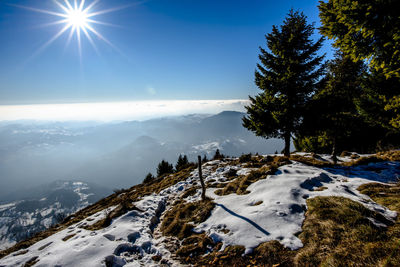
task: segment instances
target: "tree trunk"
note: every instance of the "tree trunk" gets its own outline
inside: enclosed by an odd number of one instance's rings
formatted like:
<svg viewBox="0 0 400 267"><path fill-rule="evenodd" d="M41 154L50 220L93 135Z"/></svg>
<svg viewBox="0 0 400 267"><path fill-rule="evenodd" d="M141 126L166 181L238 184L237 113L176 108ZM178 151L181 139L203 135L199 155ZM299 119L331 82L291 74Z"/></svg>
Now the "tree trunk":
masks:
<svg viewBox="0 0 400 267"><path fill-rule="evenodd" d="M333 137L332 153L332 159L334 164L337 164L337 153L336 140L336 136Z"/></svg>
<svg viewBox="0 0 400 267"><path fill-rule="evenodd" d="M202 173L201 156L198 156L198 168L200 181L202 189L202 195L201 195L203 202L206 198L206 189L202 175Z"/></svg>
<svg viewBox="0 0 400 267"><path fill-rule="evenodd" d="M285 148L284 149L284 156L289 157L290 155L290 146L291 134L290 132L286 132L284 135Z"/></svg>

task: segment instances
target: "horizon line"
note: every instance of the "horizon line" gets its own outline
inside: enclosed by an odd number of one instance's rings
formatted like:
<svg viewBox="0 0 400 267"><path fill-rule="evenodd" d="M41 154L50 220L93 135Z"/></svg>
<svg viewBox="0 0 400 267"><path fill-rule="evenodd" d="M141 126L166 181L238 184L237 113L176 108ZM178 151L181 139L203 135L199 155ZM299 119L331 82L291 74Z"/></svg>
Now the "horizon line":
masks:
<svg viewBox="0 0 400 267"><path fill-rule="evenodd" d="M57 103L45 104L0 105L0 121L30 120L45 121L98 121L133 120L143 120L162 117L175 116L191 114L215 114L227 110L243 112L245 110L244 106L248 104L249 100L243 99L230 99L208 100L148 100L126 101L100 102Z"/></svg>

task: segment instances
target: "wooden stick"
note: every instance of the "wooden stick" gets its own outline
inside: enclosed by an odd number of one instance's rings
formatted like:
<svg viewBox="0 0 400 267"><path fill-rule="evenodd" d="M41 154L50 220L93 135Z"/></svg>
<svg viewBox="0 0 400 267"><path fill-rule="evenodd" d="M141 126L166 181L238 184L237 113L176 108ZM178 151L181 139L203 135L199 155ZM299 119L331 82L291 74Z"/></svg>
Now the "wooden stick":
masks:
<svg viewBox="0 0 400 267"><path fill-rule="evenodd" d="M201 195L203 202L206 198L206 189L202 175L202 167L201 156L198 156L198 160L199 176L202 189L202 195Z"/></svg>

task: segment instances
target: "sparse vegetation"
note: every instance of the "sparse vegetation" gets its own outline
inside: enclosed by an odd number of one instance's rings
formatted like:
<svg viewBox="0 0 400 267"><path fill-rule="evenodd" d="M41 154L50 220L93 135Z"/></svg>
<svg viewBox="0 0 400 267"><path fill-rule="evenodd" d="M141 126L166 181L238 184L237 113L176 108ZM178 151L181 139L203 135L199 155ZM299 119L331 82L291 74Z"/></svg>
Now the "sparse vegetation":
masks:
<svg viewBox="0 0 400 267"><path fill-rule="evenodd" d="M221 154L219 149L217 149L213 157L213 160L217 160L225 158L225 155Z"/></svg>
<svg viewBox="0 0 400 267"><path fill-rule="evenodd" d="M206 220L210 216L211 212L215 205L208 197L205 201L191 202L187 203L182 200L178 200L178 202L174 203L173 207L165 213L163 221L161 226L161 230L165 236L175 236L181 239L185 238L193 234L192 230L194 226Z"/></svg>
<svg viewBox="0 0 400 267"><path fill-rule="evenodd" d="M0 258L22 249L25 249L39 241L48 237L74 224L79 222L96 213L110 207L120 205L122 198L120 198L120 194L115 193L69 216L60 224L55 225L48 229L38 233L31 237L23 241L22 241L7 249L0 251ZM137 201L141 197L154 193L158 193L162 190L187 178L194 169L194 165L172 175L166 175L160 178L158 178L148 184L139 184L127 189L124 195L131 200L131 202Z"/></svg>
<svg viewBox="0 0 400 267"><path fill-rule="evenodd" d="M256 170L251 171L248 175L239 177L224 185L224 187L215 191L215 194L220 195L227 195L232 193L241 194L246 194L248 193L247 189L249 185L261 179L267 178L267 175L271 175L275 173L279 167L290 162L286 157L279 157L277 156L272 158L270 162L262 167Z"/></svg>
<svg viewBox="0 0 400 267"><path fill-rule="evenodd" d="M188 159L186 155L179 155L177 162L175 166L175 170L178 171L179 171L188 167L189 163Z"/></svg>
<svg viewBox="0 0 400 267"><path fill-rule="evenodd" d="M62 237L62 241L66 241L70 239L76 235L77 234L71 234L69 235L68 235L63 238Z"/></svg>
<svg viewBox="0 0 400 267"><path fill-rule="evenodd" d="M202 257L189 257L181 259L186 263L191 263L197 266L277 266L281 267L290 266L352 266L356 263L360 266L400 266L400 221L398 217L394 224L378 213L370 210L358 203L344 197L315 197L307 200L308 209L306 213L306 218L303 224L303 231L298 235L305 246L301 249L293 251L286 248L277 241L266 242L259 245L251 254L243 255L244 247L238 246L227 247L224 251L219 251L220 244L216 244L214 250ZM400 213L400 184L394 185L387 185L376 183L371 183L360 186L359 190L363 193L368 195L380 204ZM375 226L369 218L373 218L375 221L390 225L386 228ZM193 244L191 249L196 251Z"/></svg>
<svg viewBox="0 0 400 267"><path fill-rule="evenodd" d="M144 183L146 184L149 183L155 179L155 177L150 173L148 173L144 179L143 182Z"/></svg>
<svg viewBox="0 0 400 267"><path fill-rule="evenodd" d="M158 164L157 171L157 177L160 177L166 174L170 174L173 173L174 169L173 170L173 165L164 160L163 160Z"/></svg>

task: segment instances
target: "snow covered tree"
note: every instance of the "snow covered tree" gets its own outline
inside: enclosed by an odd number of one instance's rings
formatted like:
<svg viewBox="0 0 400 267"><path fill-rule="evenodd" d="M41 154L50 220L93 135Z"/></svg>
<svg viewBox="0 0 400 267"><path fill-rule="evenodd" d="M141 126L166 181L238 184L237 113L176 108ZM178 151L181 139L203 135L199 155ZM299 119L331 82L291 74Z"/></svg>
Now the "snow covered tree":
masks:
<svg viewBox="0 0 400 267"><path fill-rule="evenodd" d="M255 83L262 92L258 95L254 97L249 97L251 104L246 106L247 114L243 119L243 126L252 131L258 136L269 138L283 138L285 142L284 155L289 157L290 153L290 142L292 134L298 130L301 124L304 109L316 87L323 72L323 66L321 66L324 56L316 54L322 45L323 38L320 38L315 42L311 39L314 32L314 25L308 24L306 16L301 12L291 10L281 26L273 26L272 32L266 35L266 39L268 51L260 47L261 53L259 56L260 64L257 64L257 69L255 73Z"/></svg>

